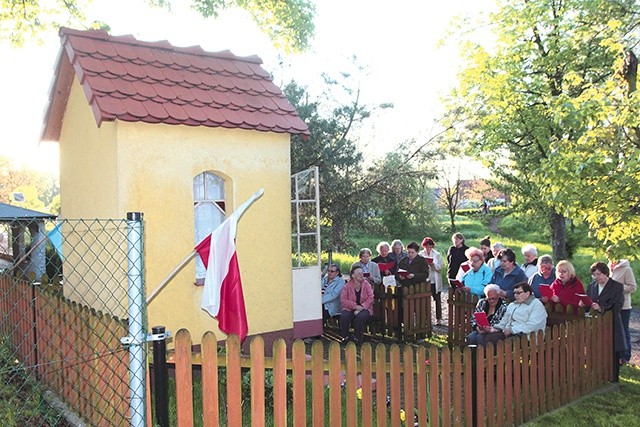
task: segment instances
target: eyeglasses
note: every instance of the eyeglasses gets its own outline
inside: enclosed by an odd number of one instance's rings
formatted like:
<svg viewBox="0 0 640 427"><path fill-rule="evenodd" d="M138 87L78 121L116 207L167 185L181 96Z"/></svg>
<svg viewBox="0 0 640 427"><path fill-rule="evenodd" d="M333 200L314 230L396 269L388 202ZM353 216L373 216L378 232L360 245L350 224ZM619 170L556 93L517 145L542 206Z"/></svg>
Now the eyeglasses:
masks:
<svg viewBox="0 0 640 427"><path fill-rule="evenodd" d="M337 270L329 270L330 273L337 273Z"/></svg>
<svg viewBox="0 0 640 427"><path fill-rule="evenodd" d="M515 295L519 295L525 293L525 291L514 291L513 294Z"/></svg>

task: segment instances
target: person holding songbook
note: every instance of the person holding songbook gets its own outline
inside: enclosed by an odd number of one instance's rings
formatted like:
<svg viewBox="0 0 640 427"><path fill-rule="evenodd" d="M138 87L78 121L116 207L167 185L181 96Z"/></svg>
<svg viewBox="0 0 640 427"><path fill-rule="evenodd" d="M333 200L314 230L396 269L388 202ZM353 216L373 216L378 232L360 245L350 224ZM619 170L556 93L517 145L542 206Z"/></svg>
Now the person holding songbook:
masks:
<svg viewBox="0 0 640 427"><path fill-rule="evenodd" d="M355 265L359 265L362 269L364 276L368 282L372 285L379 284L382 282L381 276L379 268L377 264L370 259L372 254L370 248L362 248L359 253L359 261L353 264Z"/></svg>
<svg viewBox="0 0 640 427"><path fill-rule="evenodd" d="M484 255L481 249L475 247L471 247L464 253L469 260L471 267L460 279L464 286L460 289L465 292L469 292L482 297L484 294L484 287L489 283L492 276L492 271L484 262Z"/></svg>
<svg viewBox="0 0 640 427"><path fill-rule="evenodd" d="M508 298L510 300L514 300L513 289L516 283L524 282L526 283L528 279L526 275L519 265L516 262L516 256L513 250L509 248L502 249L498 256L500 259L500 265L495 270L490 282L498 285L502 289L501 296Z"/></svg>
<svg viewBox="0 0 640 427"><path fill-rule="evenodd" d="M419 247L416 242L412 242L407 245L407 257L402 259L399 263L396 279L399 285L405 286L426 281L429 275L429 268L426 261L423 257L418 256Z"/></svg>
<svg viewBox="0 0 640 427"><path fill-rule="evenodd" d="M388 242L382 241L377 245L376 249L379 255L375 257L372 261L378 265L381 276L389 276L395 274L396 267L396 263L390 255L390 246Z"/></svg>
<svg viewBox="0 0 640 427"><path fill-rule="evenodd" d="M624 287L621 283L614 280L609 277L610 271L608 266L603 262L596 262L590 268L594 281L590 283L587 289L586 295L580 297L579 305L588 307L593 312L604 313L607 311L612 311L613 317L613 329L614 335L613 340L615 356L614 365L614 381L618 381L619 364L624 362L624 355L629 345L626 338L621 316L621 311L624 301Z"/></svg>
<svg viewBox="0 0 640 427"><path fill-rule="evenodd" d="M500 292L500 287L494 284L488 284L484 289L485 298L481 298L477 304L471 322L473 331L466 337L468 345L485 345L485 338L491 332L491 328L499 323L507 309L507 302L499 296Z"/></svg>
<svg viewBox="0 0 640 427"><path fill-rule="evenodd" d="M539 257L538 262L538 271L530 277L528 282L531 286L536 297L541 299L543 302L547 302L552 293L549 286L556 280L555 269L552 257L546 254ZM548 286L542 290L548 290L546 296L541 293L540 286L544 285Z"/></svg>
<svg viewBox="0 0 640 427"><path fill-rule="evenodd" d="M462 233L457 232L452 235L452 246L450 246L447 252L447 263L448 261L447 277L451 279L456 279L461 266L467 259L465 252L469 247L465 243L465 239Z"/></svg>
<svg viewBox="0 0 640 427"><path fill-rule="evenodd" d="M425 259L430 272L428 277L431 284L431 291L435 304L436 324L442 324L442 308L441 293L443 290L443 282L441 272L444 267L444 259L440 253L435 250L435 241L429 237L425 237L422 242L422 246L424 249L418 254Z"/></svg>
<svg viewBox="0 0 640 427"><path fill-rule="evenodd" d="M525 282L521 282L514 285L513 289L514 301L508 305L505 313L497 324L491 328L484 338L485 344L489 342L497 343L499 340L518 335L527 335L545 330L547 318L547 312L541 301L535 297L529 284Z"/></svg>
<svg viewBox="0 0 640 427"><path fill-rule="evenodd" d="M580 279L576 276L574 267L568 260L560 260L556 267L556 279L551 285L551 289L553 294L549 301L561 304L565 310L570 305L574 307L574 312L576 312L580 299L576 294L585 294L584 287Z"/></svg>

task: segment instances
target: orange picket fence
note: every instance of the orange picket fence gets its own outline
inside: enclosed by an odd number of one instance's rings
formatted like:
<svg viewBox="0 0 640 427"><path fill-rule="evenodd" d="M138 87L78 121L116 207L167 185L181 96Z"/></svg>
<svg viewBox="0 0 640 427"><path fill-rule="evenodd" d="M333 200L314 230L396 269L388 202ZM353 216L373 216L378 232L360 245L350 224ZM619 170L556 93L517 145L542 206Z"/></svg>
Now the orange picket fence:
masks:
<svg viewBox="0 0 640 427"><path fill-rule="evenodd" d="M174 338L177 426L192 426L195 418L201 419L204 426L285 425L303 426L410 425L430 426L473 425L475 416L476 425L509 425L520 424L587 394L611 381L613 377L613 352L611 315L605 315L553 326L535 336L509 339L484 348L442 348L391 345L390 349L380 344L374 349L366 342L359 350L351 343L342 349L335 341L326 350L321 341L315 341L308 355L303 341L294 342L288 359L286 343L281 339L273 345L273 357L266 357L263 339L258 336L251 341L249 355L243 355L237 336L228 337L221 354L214 333L207 333L202 338L202 353L191 354L191 337L187 330L179 330ZM194 378L194 365L199 365L202 374ZM194 390L201 390L201 396L193 396Z"/></svg>

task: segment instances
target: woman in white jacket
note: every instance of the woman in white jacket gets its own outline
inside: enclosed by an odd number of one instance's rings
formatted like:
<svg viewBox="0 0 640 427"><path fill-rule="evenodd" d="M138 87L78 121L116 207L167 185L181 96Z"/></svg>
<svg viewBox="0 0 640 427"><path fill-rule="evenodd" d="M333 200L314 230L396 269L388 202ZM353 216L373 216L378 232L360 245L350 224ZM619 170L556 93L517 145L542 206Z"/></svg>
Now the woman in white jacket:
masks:
<svg viewBox="0 0 640 427"><path fill-rule="evenodd" d="M431 284L431 291L436 307L436 325L440 325L443 323L442 316L442 308L441 293L443 290L443 282L441 272L444 266L444 259L440 253L435 250L435 241L429 237L424 237L422 244L423 250L418 254L425 258L429 268L429 280Z"/></svg>
<svg viewBox="0 0 640 427"><path fill-rule="evenodd" d="M632 269L627 259L616 259L614 256L614 248L610 246L606 252L607 257L609 262L608 266L611 272L610 277L614 280L623 284L624 289L624 302L621 311L621 316L627 343L631 343L630 336L629 326L631 310L631 294L637 290L637 283ZM627 364L631 357L631 347L629 344L627 350L622 355L622 361Z"/></svg>

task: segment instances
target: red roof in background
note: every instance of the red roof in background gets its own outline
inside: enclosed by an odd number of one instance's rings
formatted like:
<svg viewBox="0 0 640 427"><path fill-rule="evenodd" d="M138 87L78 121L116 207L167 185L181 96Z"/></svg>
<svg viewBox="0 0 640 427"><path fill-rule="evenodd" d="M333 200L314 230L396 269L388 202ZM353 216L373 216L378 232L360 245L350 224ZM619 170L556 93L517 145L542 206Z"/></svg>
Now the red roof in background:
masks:
<svg viewBox="0 0 640 427"><path fill-rule="evenodd" d="M59 140L62 121L74 75L78 77L99 126L104 121L120 120L124 121L247 129L260 131L309 135L308 128L265 70L259 65L263 62L258 56L238 57L227 51L213 53L204 51L200 46L182 48L173 46L166 41L152 42L137 41L133 36L112 36L102 30L82 31L60 28L62 46L56 66L56 71L45 116L42 139Z"/></svg>

